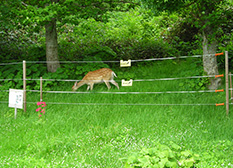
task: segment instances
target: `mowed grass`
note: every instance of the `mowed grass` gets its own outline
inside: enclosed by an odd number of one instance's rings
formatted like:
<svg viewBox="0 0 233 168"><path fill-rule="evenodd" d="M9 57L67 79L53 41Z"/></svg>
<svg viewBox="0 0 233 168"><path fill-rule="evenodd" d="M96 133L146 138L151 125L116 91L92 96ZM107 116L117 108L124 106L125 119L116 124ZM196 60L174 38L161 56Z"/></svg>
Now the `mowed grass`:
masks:
<svg viewBox="0 0 233 168"><path fill-rule="evenodd" d="M40 99L39 93L27 93L27 101L36 103L28 103L27 108L27 115L22 110L18 110L18 115L16 121L14 118L14 109L7 107L7 104L0 104L1 110L0 117L0 167L110 167L115 168L124 167L124 158L130 155L134 152L138 152L143 148L148 148L153 147L158 142L166 145L171 141L181 146L183 149L188 150L200 155L201 161L195 166L200 167L233 167L233 129L232 108L230 105L230 115L226 117L225 106L203 105L187 105L190 104L212 104L225 102L225 93L196 93L138 94L102 94L97 92L108 92L107 88L104 84L94 85L94 91L86 91L86 86L81 87L78 91L87 92L87 94L71 93L43 93L43 101L47 102L46 113L46 119L39 119L36 110L37 106L36 104ZM166 61L144 64L126 69L116 69L115 71L119 79L123 78L125 70L136 79L148 79L173 77L194 76L198 75L197 67L192 64L193 60L180 61L182 62L170 61ZM134 82L132 87L122 87L118 90L112 85L110 92L156 92L196 90L185 85L197 79L179 79L181 80L144 82ZM50 88L51 90L70 91L73 84L69 82L56 88ZM88 105L81 105L77 103L91 103ZM8 96L0 101L8 101Z"/></svg>

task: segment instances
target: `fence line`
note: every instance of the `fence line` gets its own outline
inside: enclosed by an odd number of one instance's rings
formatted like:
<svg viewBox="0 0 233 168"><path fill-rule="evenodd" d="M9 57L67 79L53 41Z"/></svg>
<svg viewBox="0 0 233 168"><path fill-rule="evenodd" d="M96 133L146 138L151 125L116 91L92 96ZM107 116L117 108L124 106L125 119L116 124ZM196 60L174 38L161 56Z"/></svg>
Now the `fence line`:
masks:
<svg viewBox="0 0 233 168"><path fill-rule="evenodd" d="M204 56L216 56L220 54L208 54L206 55L201 55L185 56L174 57L158 58L145 59L131 60L131 62L138 62L151 61L168 60L173 60L179 58L179 59L182 58L180 59L187 58L196 58ZM118 60L113 60L107 61L107 60L105 61L27 61L27 63L43 63L41 64L46 63L120 63L120 61ZM0 63L0 67L2 65L7 65L22 64L22 62L13 62L11 63Z"/></svg>
<svg viewBox="0 0 233 168"><path fill-rule="evenodd" d="M46 104L57 105L103 105L103 106L107 105L112 106L110 105L119 106L218 106L222 104L211 103L207 104L155 104L139 103L140 104L136 103L73 103L57 102L46 102ZM9 102L5 101L0 101L0 104L6 104ZM29 104L35 104L38 102L26 102ZM229 104L232 105L233 105L233 103Z"/></svg>
<svg viewBox="0 0 233 168"><path fill-rule="evenodd" d="M0 63L0 67L2 65L13 65L22 64L22 62L12 62L10 63Z"/></svg>
<svg viewBox="0 0 233 168"><path fill-rule="evenodd" d="M64 105L108 105L112 106L110 105L119 106L135 106L133 105L140 106L174 106L172 105L176 106L180 106L184 105L189 106L215 106L217 105L213 103L207 104L155 104L139 103L140 104L132 103L72 103L56 102L46 102L46 104L51 104L62 105L66 104Z"/></svg>
<svg viewBox="0 0 233 168"><path fill-rule="evenodd" d="M210 78L213 77L217 78L218 77L222 77L223 75L223 74L221 75L217 75L201 76L196 76L184 77L170 78L166 78L150 79L137 79L133 80L134 82L137 81L135 82L148 81L152 81L167 80L173 80L188 79L206 78ZM82 80L66 79L42 79L43 82L44 81L62 81L71 82L80 81ZM15 81L19 80L23 80L24 79L0 79L0 81L6 81L10 80L14 81L15 80ZM26 79L26 81L37 81L42 80L40 79ZM120 80L115 80L118 81L122 81Z"/></svg>
<svg viewBox="0 0 233 168"><path fill-rule="evenodd" d="M60 106L60 104L64 105L62 104L71 105L108 105L112 106L110 105L119 106L216 106L216 104L150 104L144 103L146 104L140 103L142 104L128 103L65 103L61 102L63 103L59 102L48 102L48 104L59 104ZM46 103L47 105L47 102Z"/></svg>
<svg viewBox="0 0 233 168"><path fill-rule="evenodd" d="M188 79L193 79L202 78L206 78L215 77L216 78L221 76L218 75L211 75L207 76L196 76L184 77L170 78L166 78L152 79L136 79L132 81L140 81L138 82L143 81L151 81L166 80L173 80Z"/></svg>
<svg viewBox="0 0 233 168"><path fill-rule="evenodd" d="M61 91L43 91L44 93L67 93L86 94L94 93L111 94L157 94L178 93L193 93L220 92L224 91L223 89L221 90L211 90L191 91L175 91L155 92L81 92ZM91 105L148 105L153 106L151 105L158 106L169 106L174 105L185 106L183 105L189 106L187 105L193 106L198 105L196 106L205 105L211 105L220 106L224 105L224 103L216 104L140 104L128 103L130 104L124 103L73 103L66 103L52 102L48 102L48 104L62 104ZM139 60L131 60L131 62L149 61L162 60L170 60L180 58L203 57L201 56L212 56L223 55L223 52L218 54L199 55L189 56L172 57L162 58L143 59ZM94 63L113 62L117 62L119 63L121 61L48 61L28 61L27 63L53 63L57 62L62 63ZM219 77L222 75L212 75L210 76L200 76L202 77L197 76L189 77L171 78L151 79L137 79L134 81L145 81L166 80L171 80L184 79L193 78L214 77ZM26 79L26 77L23 77L24 85L24 91L35 92L42 92L42 91L36 90L26 90L26 80L39 80L43 81L40 79ZM21 62L16 62L14 63L4 63L0 64L1 65L18 64L22 64ZM26 74L26 62L24 61L23 60L23 65L25 70L24 75ZM225 54L225 59L228 60L228 55L226 51ZM24 110L26 111L26 100L24 102ZM226 108L228 104L229 106L229 100L226 99ZM76 80L67 80L61 79L59 80L68 81L78 81ZM228 105L227 115L228 115L229 107ZM228 68L228 65L226 64L225 68ZM51 79L55 81L57 80L55 79ZM228 77L228 73L226 73L227 75L226 76ZM32 102L27 102L28 103L34 103ZM225 89L228 91L228 88ZM5 80L7 79L2 79ZM226 83L227 85L227 80ZM26 95L25 98L26 99Z"/></svg>
<svg viewBox="0 0 233 168"><path fill-rule="evenodd" d="M120 95L125 94L176 94L183 93L181 94L190 93L209 93L224 92L224 90L222 89L220 90L207 90L191 91L172 91L156 92L84 92L68 91L42 91L44 93L49 93L66 94L122 94ZM27 90L27 92L32 92L36 93L41 92L40 90ZM9 90L0 90L0 92L9 92Z"/></svg>
<svg viewBox="0 0 233 168"><path fill-rule="evenodd" d="M221 89L223 90L208 90L192 91L173 91L157 92L83 92L67 91L42 91L44 93L52 93L69 94L122 94L120 95L125 94L169 94L186 93L211 93L222 92L225 90ZM40 90L27 90L27 92L33 92L37 93L41 91Z"/></svg>

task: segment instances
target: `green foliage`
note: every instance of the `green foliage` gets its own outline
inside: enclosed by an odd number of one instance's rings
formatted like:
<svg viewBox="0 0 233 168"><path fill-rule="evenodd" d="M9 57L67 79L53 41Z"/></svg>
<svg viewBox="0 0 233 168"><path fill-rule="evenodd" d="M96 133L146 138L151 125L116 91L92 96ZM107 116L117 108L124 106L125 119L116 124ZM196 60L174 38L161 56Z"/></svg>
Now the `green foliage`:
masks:
<svg viewBox="0 0 233 168"><path fill-rule="evenodd" d="M47 3L48 1L4 1L0 6L1 10L2 26L0 32L1 43L0 48L0 59L4 61L6 59L23 60L45 60L44 29L41 27L54 17L57 18L59 49L59 54L60 60L81 60L88 56L92 56L100 58L103 60L135 59L172 56L193 54L192 50L198 49L201 43L196 41L195 36L201 27L194 27L194 21L190 21L190 14L185 19L181 17L182 12L171 14L168 12L160 11L160 16L154 16L153 10L141 8L134 1L126 3L116 0L109 2L101 2L93 0L88 2L74 0L64 1L54 1L54 3ZM228 49L231 44L231 33L225 33L227 30L231 30L231 16L232 10L225 2L219 6L217 2L210 2L214 5L209 8L217 11L206 16L205 13L197 16L211 21L216 25L214 21L222 20L221 23L222 31L220 27L217 36L224 32L224 42L222 42L221 51ZM196 3L190 3L190 6L179 0L175 1L165 0L160 1L146 1L143 5L147 4L150 8L165 9L169 11L173 11L188 5L187 11L193 11L189 8L195 9L194 16L198 8L209 4L201 0ZM216 19L220 14L224 16L220 19ZM222 18L227 18L227 22ZM220 59L221 65L223 61ZM15 16L20 15L20 17Z"/></svg>
<svg viewBox="0 0 233 168"><path fill-rule="evenodd" d="M190 23L194 25L199 28L204 29L210 25L214 27L211 29L216 29L223 20L221 13L221 5L225 4L228 2L226 1L222 1L202 0L195 1L193 0L189 1L177 0L176 1L170 0L154 0L150 1L146 0L142 0L143 4L148 8L153 9L154 12L159 13L164 12L162 11L174 12L178 12L186 18L189 18ZM192 11L191 13L189 12Z"/></svg>
<svg viewBox="0 0 233 168"><path fill-rule="evenodd" d="M17 20L11 19L13 27L9 25L8 20L4 20L0 32L1 43L0 48L0 60L3 62L16 61L29 60L36 61L34 60L46 61L45 45L44 28L40 27L39 23L43 24L52 17L62 17L56 21L58 26L59 58L62 61L77 61L84 60L88 61L140 59L166 57L184 55L200 54L202 51L200 50L201 42L196 40L195 34L197 33L195 28L189 23L184 23L180 15L175 13L171 15L166 12L161 13L160 16L155 16L152 10L143 9L139 7L135 8L126 12L109 12L101 12L102 16L85 18L76 17L70 13L68 14L64 9L68 6L72 6L76 1L72 0L70 1L55 3L45 7L45 1L38 2L36 1L23 1L30 6L20 5L21 8L27 12L21 16L31 15L27 18L21 17L30 24L35 22L39 25L30 25L38 28L36 32L28 25L18 24ZM55 79L56 81L42 81L47 89L64 83L57 80L60 79L81 79L89 71L105 67L115 68L120 65L114 64L95 63L93 64L62 64L60 69L55 73L46 73L46 65L27 65L27 78L32 79L37 79L41 76L45 79ZM228 18L230 25L222 24L223 32L229 32L222 38L222 45L218 49L222 51L226 49L232 53L232 41L231 22L231 11L230 9L223 14ZM184 90L196 90L205 89L209 79L205 78L203 79L194 79L180 82L179 85ZM22 79L22 69L21 65L15 67L11 66L7 68L5 67L0 69L0 75L2 79ZM22 88L22 81L12 81L4 80L0 81L2 90L6 90L11 87L14 88ZM194 66L196 70L193 70L192 76L200 76L204 75L200 62L190 63L190 66ZM134 78L136 74L122 70L118 75L120 79L123 78L127 79ZM28 89L39 89L39 81L27 80ZM9 1L14 7L12 15L17 13L17 2ZM9 12L10 8L5 8L1 5L2 13L1 17ZM222 66L224 62L224 57L217 57ZM97 1L91 1L89 2L82 2L88 5L92 4ZM179 76L187 76L185 70ZM159 1L166 4L171 1ZM106 9L110 7L106 4L97 4L100 5L107 5ZM86 8L88 13L91 8ZM148 77L145 73L142 77ZM129 9L126 4L125 9ZM7 4L6 0L3 4Z"/></svg>
<svg viewBox="0 0 233 168"><path fill-rule="evenodd" d="M177 50L179 54L183 54L183 51L189 50L188 53L192 50L198 49L199 46L203 44L200 42L204 39L198 39L200 43L192 43L197 39L196 37L197 35L201 36L206 34L209 42L214 41L218 41L222 46L220 51L229 50L227 45L232 46L231 43L232 40L228 40L233 36L230 35L232 30L232 2L225 0L221 1L203 0L194 1L194 0L189 1L175 0L154 0L150 1L146 0L141 0L145 7L151 9L155 12L160 14L164 11L171 12L175 12L182 16L177 24L173 24L170 28L173 29L168 33L168 39L171 43L175 43L174 46ZM223 58L220 58L220 64L223 68ZM189 45L183 45L183 42L187 43ZM222 40L223 37L226 40Z"/></svg>
<svg viewBox="0 0 233 168"><path fill-rule="evenodd" d="M102 15L109 11L117 11L121 10L126 11L138 5L138 4L133 1L127 3L123 3L119 0L107 1L101 2L103 1L93 0L87 1L73 0L61 1L55 0L49 1L45 0L37 1L33 0L17 1L10 0L0 5L0 9L6 9L2 13L3 16L8 16L10 15L6 12L10 10L14 15L10 17L13 20L17 20L21 24L26 26L27 25L34 29L35 31L39 31L41 25L43 26L56 17L56 20L64 24L68 22L73 24L74 23L78 23L79 18L83 18L85 19L90 18L94 18L102 21ZM14 16L20 16L15 18Z"/></svg>
<svg viewBox="0 0 233 168"><path fill-rule="evenodd" d="M43 77L44 81L43 82L43 89L46 90L50 90L54 87L60 85L64 85L64 82L59 82L58 84L59 79L79 79L81 80L82 78L87 72L95 70L106 67L108 67L108 65L103 63L96 63L80 64L78 65L74 63L62 64L60 68L54 73L47 72L47 67L43 64L32 64L28 63L26 69L27 89L30 90L39 90L40 88L40 77ZM22 64L19 64L15 65L4 65L0 71L0 79L4 79L0 81L1 86L0 90L7 90L10 88L21 89L23 88L23 84L22 80L23 74ZM45 80L48 79L50 80Z"/></svg>
<svg viewBox="0 0 233 168"><path fill-rule="evenodd" d="M85 59L86 60L99 61L103 60L108 61L108 60L110 61L119 59L117 55L110 47L106 46L97 46L99 47L95 47L91 48L85 52L88 52L86 53L87 55Z"/></svg>
<svg viewBox="0 0 233 168"><path fill-rule="evenodd" d="M185 55L189 55L200 54L204 51L201 50L196 53L195 54L195 50L202 48L202 44L200 38L199 40L198 35L199 29L195 27L185 19L181 19L183 20L178 20L175 24L174 22L174 26L172 27L164 33L164 37L176 50L178 55L182 56Z"/></svg>
<svg viewBox="0 0 233 168"><path fill-rule="evenodd" d="M132 168L130 167L137 168L167 168L165 167L171 168L182 167L187 168L194 167L195 164L199 162L200 158L199 159L199 155L195 154L188 150L181 150L181 147L176 144L172 142L169 145L169 146L158 143L154 143L155 148L144 148L139 152L135 153L128 157L125 164L125 168Z"/></svg>
<svg viewBox="0 0 233 168"><path fill-rule="evenodd" d="M76 26L67 24L61 28L65 33L59 35L59 41L60 43L59 48L60 58L63 60L81 60L88 56L100 58L104 60L137 59L157 57L164 57L177 55L177 50L167 43L162 40L161 36L161 32L165 29L167 23L172 23L178 19L174 16L168 19L167 14L158 17L152 16L150 12L146 12L139 8L140 9L131 10L125 13L119 12L110 12L104 15L110 19L105 23L96 21L95 19L80 20L80 24ZM75 38L74 34L75 34L80 38Z"/></svg>
<svg viewBox="0 0 233 168"><path fill-rule="evenodd" d="M178 19L177 15L168 16L167 12L159 16L155 17L151 11L147 11L141 8L136 8L135 10L131 10L127 12L108 12L103 15L107 18L107 22L100 22L97 20L92 18L86 19L76 18L78 23L73 24L69 22L63 24L59 21L56 23L59 25L58 30L58 40L59 44L58 48L60 60L68 60L73 61L86 59L87 56L91 60L99 59L104 60L135 59L158 57L176 56L180 48L176 48L164 41L161 37L163 37L162 32L167 29L167 25L174 23ZM1 47L2 47L0 59L6 56L12 57L12 55L17 56L16 60L20 59L31 60L45 60L44 29L39 26L39 31L33 32L29 27L20 27L20 29L27 30L27 35L25 32L16 34L24 35L22 37L17 35L14 39L23 39L27 45L22 45L24 48L17 49L11 46L13 43L16 47L21 46L21 40L15 42L11 41L10 46L7 46L5 42ZM4 42L8 40L4 38ZM2 37L6 37L3 34ZM31 40L32 43L28 42Z"/></svg>
<svg viewBox="0 0 233 168"><path fill-rule="evenodd" d="M210 142L204 141L201 144L203 147L207 149L207 150L203 152L200 156L202 161L197 164L197 167L212 167L217 164L221 165L223 167L231 167L233 166L232 162L228 162L224 161L225 154L224 154L225 152L229 153L233 146L233 144L231 141L227 140L220 140L209 146Z"/></svg>
<svg viewBox="0 0 233 168"><path fill-rule="evenodd" d="M205 77L201 78L185 79L183 79L181 80L178 86L184 90L203 90L207 89L208 84L210 84L210 79ZM188 59L187 62L189 62L190 67L191 68L184 71L180 72L180 76L184 77L188 77L187 74L192 74L190 75L194 77L197 76L207 76L203 69L202 62L200 59L195 60L195 61Z"/></svg>
<svg viewBox="0 0 233 168"><path fill-rule="evenodd" d="M23 85L22 79L23 77L23 69L22 64L19 64L15 65L7 65L2 67L0 75L0 78L3 79L2 84L1 90L8 90L9 88L22 89ZM26 68L26 78L28 79L27 82L27 89L31 90L29 89L35 88L35 84L38 83L39 83L39 81L29 80L32 79L39 79L46 71L46 67L42 66L38 64L29 64Z"/></svg>
<svg viewBox="0 0 233 168"><path fill-rule="evenodd" d="M229 7L233 5L231 5L224 7L227 9L222 12L224 12L223 14L224 16L227 20L227 22L226 22L221 25L221 30L220 30L218 35L219 47L219 51L221 52L228 51L229 55L229 65L230 69L233 69L233 58L232 60L233 52L233 34L232 30L233 24L233 17L232 15L233 9ZM223 57L218 57L218 61L220 69L225 67L225 58Z"/></svg>
<svg viewBox="0 0 233 168"><path fill-rule="evenodd" d="M128 72L127 68L123 69L121 71L117 73L118 78L121 79L127 80L134 79L135 79L137 75L136 74L132 72Z"/></svg>

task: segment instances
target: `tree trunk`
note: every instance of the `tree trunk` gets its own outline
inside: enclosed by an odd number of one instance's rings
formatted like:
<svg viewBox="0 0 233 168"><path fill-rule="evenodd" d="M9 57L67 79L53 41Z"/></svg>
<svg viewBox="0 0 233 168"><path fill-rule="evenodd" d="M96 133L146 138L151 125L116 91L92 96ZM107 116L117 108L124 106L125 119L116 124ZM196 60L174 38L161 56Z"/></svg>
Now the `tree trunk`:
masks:
<svg viewBox="0 0 233 168"><path fill-rule="evenodd" d="M60 66L59 60L58 57L58 47L57 38L56 23L56 19L52 19L50 22L45 25L46 33L46 52L47 68L48 72L56 72L57 68L61 67Z"/></svg>
<svg viewBox="0 0 233 168"><path fill-rule="evenodd" d="M203 45L202 43L203 49L203 64L204 70L207 74L208 75L217 75L220 73L218 72L217 59L215 55L214 55L216 52L216 46L217 42L215 40L211 41L208 40L208 35L209 35L211 31L203 31ZM221 81L221 79L219 78L214 78L210 79L210 85L208 85L208 89L217 89L219 85L220 87ZM207 56L210 54L212 54L211 56Z"/></svg>

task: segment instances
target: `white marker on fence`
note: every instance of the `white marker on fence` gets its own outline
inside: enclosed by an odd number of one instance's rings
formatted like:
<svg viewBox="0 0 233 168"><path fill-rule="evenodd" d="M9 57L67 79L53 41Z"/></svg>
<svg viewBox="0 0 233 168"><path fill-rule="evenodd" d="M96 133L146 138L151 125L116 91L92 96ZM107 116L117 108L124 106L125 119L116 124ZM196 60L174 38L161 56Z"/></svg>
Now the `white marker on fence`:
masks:
<svg viewBox="0 0 233 168"><path fill-rule="evenodd" d="M121 83L121 86L132 86L133 82L133 80L131 78L129 81L125 81L124 78Z"/></svg>
<svg viewBox="0 0 233 168"><path fill-rule="evenodd" d="M24 92L23 90L11 89L9 89L9 107L11 107L15 108L15 118L16 120L17 112L17 108L23 109L21 108L23 108Z"/></svg>
<svg viewBox="0 0 233 168"><path fill-rule="evenodd" d="M126 61L120 60L120 67L130 67L131 65L131 60Z"/></svg>

